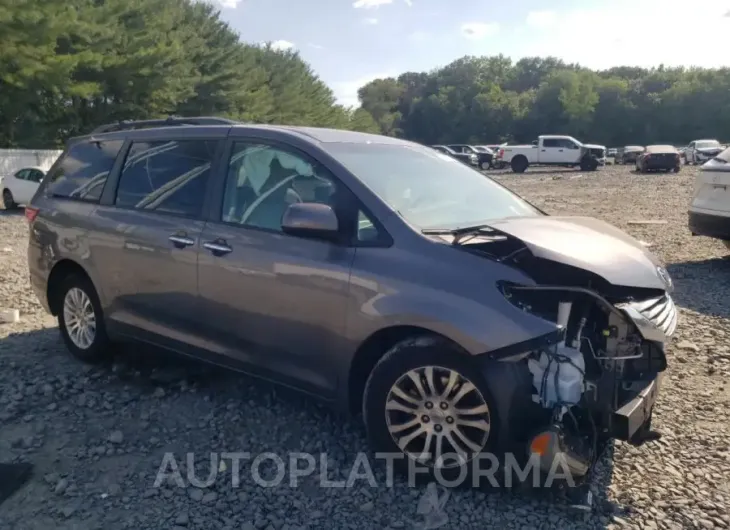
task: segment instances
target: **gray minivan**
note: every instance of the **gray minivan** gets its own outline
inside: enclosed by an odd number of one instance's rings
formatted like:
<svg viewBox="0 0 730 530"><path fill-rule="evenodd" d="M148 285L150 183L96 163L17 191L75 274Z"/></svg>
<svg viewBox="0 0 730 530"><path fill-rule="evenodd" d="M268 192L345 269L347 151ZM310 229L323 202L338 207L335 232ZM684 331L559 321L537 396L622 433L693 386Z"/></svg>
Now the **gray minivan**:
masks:
<svg viewBox="0 0 730 530"><path fill-rule="evenodd" d="M390 137L329 129L241 124L218 118L173 118L146 122L128 122L100 127L89 135L72 139L28 206L30 281L40 301L58 320L62 338L73 355L89 363L108 356L113 342L141 341L281 383L319 397L344 410L362 412L372 450L395 454L434 470L461 470L481 454L537 456L543 469L551 467L557 453L568 454L571 474L584 477L596 459L599 442L615 437L639 444L652 437L651 413L666 360L663 347L677 325L670 278L657 259L632 237L592 217L552 217L481 173L429 147Z"/></svg>

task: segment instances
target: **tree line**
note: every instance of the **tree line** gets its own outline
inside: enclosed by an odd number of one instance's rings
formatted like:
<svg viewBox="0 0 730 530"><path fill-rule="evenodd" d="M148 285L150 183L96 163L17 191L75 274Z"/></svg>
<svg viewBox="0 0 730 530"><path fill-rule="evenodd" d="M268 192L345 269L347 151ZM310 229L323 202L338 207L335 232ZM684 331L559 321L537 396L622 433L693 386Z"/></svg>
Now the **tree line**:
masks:
<svg viewBox="0 0 730 530"><path fill-rule="evenodd" d="M515 62L500 55L490 57L466 56L431 72L407 72L395 78L377 79L358 90L362 107L372 115L384 134L402 137L428 144L447 143L489 144L505 141L529 142L541 134L567 134L589 143L598 143L609 146L663 144L685 145L693 139L709 138L730 141L730 69L616 67L602 71L595 71L554 58L525 58Z"/></svg>
<svg viewBox="0 0 730 530"><path fill-rule="evenodd" d="M570 134L584 141L611 145L663 143L683 144L695 138L730 139L730 69L617 67L597 72L553 58L527 58L514 62L504 56L482 57L466 56L431 72L407 72L397 77L372 81L359 90L360 109L339 106L332 91L297 53L244 43L210 3L189 0L0 0L0 147L47 148L60 146L71 136L86 133L98 125L126 119L145 119L179 115L216 115L248 122L320 126L381 133L429 144L463 142L480 144L507 141L529 142L541 133Z"/></svg>
<svg viewBox="0 0 730 530"><path fill-rule="evenodd" d="M210 115L227 117L247 122L321 126L375 132L380 129L364 109L350 109L337 104L333 92L294 51L276 51L270 47L247 44L220 18L218 10L210 4L191 0L0 0L0 147L43 148L59 147L71 136L87 133L98 125L126 119L146 119L178 115Z"/></svg>

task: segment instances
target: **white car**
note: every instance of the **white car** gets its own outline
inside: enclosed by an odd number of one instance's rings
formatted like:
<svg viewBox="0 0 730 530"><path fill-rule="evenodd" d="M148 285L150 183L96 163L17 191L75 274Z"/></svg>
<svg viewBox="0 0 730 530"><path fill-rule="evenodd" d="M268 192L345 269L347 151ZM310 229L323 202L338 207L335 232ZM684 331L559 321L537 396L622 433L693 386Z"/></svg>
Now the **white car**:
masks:
<svg viewBox="0 0 730 530"><path fill-rule="evenodd" d="M1 182L3 203L6 210L13 209L18 206L28 204L39 186L41 181L45 175L45 171L41 168L37 167L26 167L17 171L12 175L4 177Z"/></svg>
<svg viewBox="0 0 730 530"><path fill-rule="evenodd" d="M689 229L693 235L705 236L721 240L730 250L730 148L728 148L704 164L695 181L693 197L689 210Z"/></svg>
<svg viewBox="0 0 730 530"><path fill-rule="evenodd" d="M686 164L703 164L723 151L724 147L717 140L711 139L706 139L704 140L696 140L690 143L685 150L685 156Z"/></svg>

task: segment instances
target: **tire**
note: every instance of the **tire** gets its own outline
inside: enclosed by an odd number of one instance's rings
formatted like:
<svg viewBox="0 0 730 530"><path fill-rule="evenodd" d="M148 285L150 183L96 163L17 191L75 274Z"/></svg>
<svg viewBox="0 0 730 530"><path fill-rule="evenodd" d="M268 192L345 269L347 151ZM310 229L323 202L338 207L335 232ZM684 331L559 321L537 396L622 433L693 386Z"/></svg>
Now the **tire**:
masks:
<svg viewBox="0 0 730 530"><path fill-rule="evenodd" d="M58 312L58 322L61 335L67 347L73 356L84 362L91 363L97 363L110 357L112 352L111 344L106 332L102 308L96 291L89 278L76 274L72 274L63 279L57 292L56 305ZM93 315L94 330L90 337L81 333L76 333L70 327L74 321L69 322L72 312L66 309L75 308L80 313L80 308L86 309L84 318L88 323Z"/></svg>
<svg viewBox="0 0 730 530"><path fill-rule="evenodd" d="M480 168L485 171L488 170L492 167L491 162L485 161L480 164Z"/></svg>
<svg viewBox="0 0 730 530"><path fill-rule="evenodd" d="M674 173L680 173L681 169L681 165L677 165L679 166L676 166L673 170Z"/></svg>
<svg viewBox="0 0 730 530"><path fill-rule="evenodd" d="M599 164L597 159L592 156L587 156L582 158L579 166L582 171L593 171L597 170Z"/></svg>
<svg viewBox="0 0 730 530"><path fill-rule="evenodd" d="M3 202L5 210L11 210L17 208L17 203L15 203L12 193L9 189L4 189L2 193Z"/></svg>
<svg viewBox="0 0 730 530"><path fill-rule="evenodd" d="M436 469L435 458L419 463L422 478L437 475L451 480L455 477L470 478L473 466L468 463L479 455L489 452L501 460L499 448L500 442L499 404L491 392L483 375L470 357L449 344L426 337L419 337L401 342L388 351L375 366L366 383L363 401L363 416L370 447L376 453L398 454L406 457L393 460L394 468L403 472L416 463L415 455L427 450L426 443L431 440L429 453L437 453L437 440L441 437L443 454L457 455L448 441L458 439L467 461L460 464L451 456L442 461L447 467ZM454 431L458 429L473 444L471 450ZM480 427L459 426L459 421L466 418ZM390 428L411 424L412 426L391 434ZM414 380L408 374L414 374L424 392L419 392ZM469 410L474 412L457 416L456 410ZM389 406L401 406L398 410L385 409ZM455 374L455 384L451 383L451 374ZM464 390L468 383L472 385L471 390ZM456 400L443 399L444 394ZM397 396L393 393L395 388L400 389ZM427 376L430 370L432 387ZM399 447L396 438L404 448Z"/></svg>
<svg viewBox="0 0 730 530"><path fill-rule="evenodd" d="M527 160L524 156L520 156L513 158L510 164L511 168L514 173L524 173L527 169L529 164Z"/></svg>

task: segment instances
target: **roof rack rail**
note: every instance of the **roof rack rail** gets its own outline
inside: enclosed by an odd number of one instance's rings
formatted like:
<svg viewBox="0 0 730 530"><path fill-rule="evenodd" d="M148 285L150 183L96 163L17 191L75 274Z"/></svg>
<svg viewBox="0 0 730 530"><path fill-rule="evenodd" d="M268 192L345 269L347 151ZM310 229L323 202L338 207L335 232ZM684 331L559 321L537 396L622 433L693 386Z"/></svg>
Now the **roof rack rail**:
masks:
<svg viewBox="0 0 730 530"><path fill-rule="evenodd" d="M116 123L103 125L98 127L91 132L91 134L98 134L126 130L140 129L154 127L180 126L189 125L196 125L200 126L207 125L233 125L239 122L230 119L215 117L185 117L171 116L164 119L140 120L124 120Z"/></svg>

